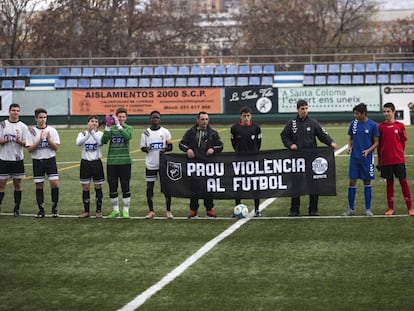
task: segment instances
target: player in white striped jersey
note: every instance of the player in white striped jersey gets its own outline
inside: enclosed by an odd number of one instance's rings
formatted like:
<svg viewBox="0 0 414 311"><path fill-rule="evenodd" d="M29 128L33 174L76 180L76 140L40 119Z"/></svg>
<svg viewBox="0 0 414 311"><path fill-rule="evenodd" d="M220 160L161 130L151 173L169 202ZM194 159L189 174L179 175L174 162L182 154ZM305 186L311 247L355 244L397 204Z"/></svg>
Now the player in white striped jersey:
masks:
<svg viewBox="0 0 414 311"><path fill-rule="evenodd" d="M37 217L40 218L45 217L44 206L44 187L45 175L49 176L48 177L51 189L52 213L52 217L58 217L57 206L59 199L59 187L58 182L59 176L56 161L56 152L60 143L60 139L57 130L53 127L47 125L47 111L42 108L37 108L35 111L36 126L31 128L26 144L30 153L31 153L33 166L33 173L36 191L36 199L39 210Z"/></svg>
<svg viewBox="0 0 414 311"><path fill-rule="evenodd" d="M0 123L0 206L5 194L5 189L8 179L13 179L14 193L14 216L19 216L20 212L21 196L22 196L21 181L25 176L23 147L25 146L28 133L28 128L23 122L19 121L20 111L20 106L16 103L12 103L9 107L9 118Z"/></svg>
<svg viewBox="0 0 414 311"><path fill-rule="evenodd" d="M150 219L155 217L155 213L153 205L154 184L157 179L159 172L160 152L172 151L173 146L169 130L160 125L160 113L157 111L151 111L150 116L151 126L142 133L141 138L140 149L146 153L146 180L147 184L146 195L149 212L146 218ZM173 218L171 211L171 197L166 195L165 194L166 210L166 218Z"/></svg>
<svg viewBox="0 0 414 311"><path fill-rule="evenodd" d="M90 217L90 184L92 179L94 184L96 200L96 218L102 218L102 198L103 200L102 185L104 182L104 172L101 159L102 155L101 149L103 132L97 130L99 123L99 118L95 115L91 115L88 119L87 130L79 133L76 140L76 145L81 147L80 180L82 187L82 199L84 208L84 212L78 216L81 218L86 218Z"/></svg>

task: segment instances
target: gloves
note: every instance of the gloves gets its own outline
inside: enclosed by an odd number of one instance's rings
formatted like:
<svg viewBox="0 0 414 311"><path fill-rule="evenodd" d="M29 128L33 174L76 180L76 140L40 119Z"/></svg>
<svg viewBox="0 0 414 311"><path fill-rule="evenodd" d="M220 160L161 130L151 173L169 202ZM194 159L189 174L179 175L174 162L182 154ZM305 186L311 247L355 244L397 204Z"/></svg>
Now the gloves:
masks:
<svg viewBox="0 0 414 311"><path fill-rule="evenodd" d="M114 120L114 124L118 127L118 125L120 125L119 119L118 119L116 115L112 115L112 119Z"/></svg>
<svg viewBox="0 0 414 311"><path fill-rule="evenodd" d="M116 115L112 115L112 117L116 126L118 130L122 130L123 128L120 124L119 120Z"/></svg>
<svg viewBox="0 0 414 311"><path fill-rule="evenodd" d="M107 113L105 117L106 123L106 127L109 127L113 125L114 123L114 119L108 114Z"/></svg>

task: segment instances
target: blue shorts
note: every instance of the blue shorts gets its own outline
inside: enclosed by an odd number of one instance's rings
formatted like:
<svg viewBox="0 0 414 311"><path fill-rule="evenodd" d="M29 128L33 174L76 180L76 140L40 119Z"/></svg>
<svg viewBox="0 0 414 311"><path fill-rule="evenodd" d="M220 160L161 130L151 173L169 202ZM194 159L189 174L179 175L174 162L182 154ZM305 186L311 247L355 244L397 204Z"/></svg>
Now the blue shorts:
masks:
<svg viewBox="0 0 414 311"><path fill-rule="evenodd" d="M375 168L372 157L358 159L351 157L349 163L349 179L354 180L359 179L366 180L370 180L375 179L375 173L374 175Z"/></svg>

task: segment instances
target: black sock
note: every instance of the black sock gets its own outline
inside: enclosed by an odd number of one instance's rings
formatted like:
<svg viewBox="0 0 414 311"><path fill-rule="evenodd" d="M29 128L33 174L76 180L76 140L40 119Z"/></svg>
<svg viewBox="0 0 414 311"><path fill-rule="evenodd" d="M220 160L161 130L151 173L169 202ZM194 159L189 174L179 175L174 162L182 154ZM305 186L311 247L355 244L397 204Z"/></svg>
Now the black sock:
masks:
<svg viewBox="0 0 414 311"><path fill-rule="evenodd" d="M51 189L51 193L52 207L55 208L57 207L57 204L59 200L59 187L56 187Z"/></svg>
<svg viewBox="0 0 414 311"><path fill-rule="evenodd" d="M5 193L4 192L0 192L0 204L1 204L5 195Z"/></svg>
<svg viewBox="0 0 414 311"><path fill-rule="evenodd" d="M38 205L39 210L43 209L44 199L44 193L43 189L36 189L36 201Z"/></svg>
<svg viewBox="0 0 414 311"><path fill-rule="evenodd" d="M15 208L18 209L20 208L22 193L22 191L16 191L15 189L14 194L14 196Z"/></svg>
<svg viewBox="0 0 414 311"><path fill-rule="evenodd" d="M84 209L85 212L89 212L90 208L90 191L83 191L82 193L82 197Z"/></svg>
<svg viewBox="0 0 414 311"><path fill-rule="evenodd" d="M96 197L96 212L101 212L102 208L102 205L103 193L101 188L97 189L95 187Z"/></svg>

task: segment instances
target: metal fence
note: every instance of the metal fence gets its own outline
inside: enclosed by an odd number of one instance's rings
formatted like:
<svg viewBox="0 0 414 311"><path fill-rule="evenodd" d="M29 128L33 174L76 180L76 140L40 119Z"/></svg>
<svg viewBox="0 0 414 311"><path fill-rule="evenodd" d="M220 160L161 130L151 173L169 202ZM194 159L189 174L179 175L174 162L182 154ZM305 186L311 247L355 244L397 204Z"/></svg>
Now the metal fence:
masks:
<svg viewBox="0 0 414 311"><path fill-rule="evenodd" d="M381 62L401 62L414 61L414 45L412 46L390 46L386 47L382 46L358 47L341 48L340 53L334 48L324 48L323 51L319 50L294 49L278 48L271 50L239 50L233 54L221 53L221 55L211 55L208 53L202 53L208 55L200 55L200 51L191 50L182 52L177 52L176 56L154 57L95 57L57 58L26 58L0 59L0 67L6 68L10 67L17 68L29 68L32 74L39 75L49 75L58 74L59 68L66 67L88 67L133 66L177 65L212 64L269 64L274 65L276 71L302 71L304 64L334 63Z"/></svg>

